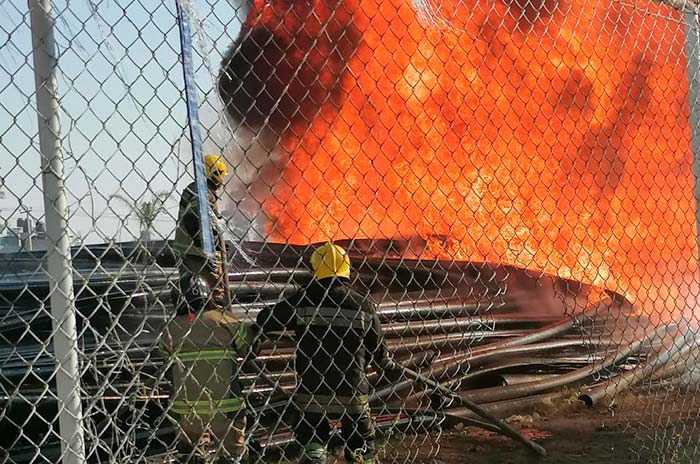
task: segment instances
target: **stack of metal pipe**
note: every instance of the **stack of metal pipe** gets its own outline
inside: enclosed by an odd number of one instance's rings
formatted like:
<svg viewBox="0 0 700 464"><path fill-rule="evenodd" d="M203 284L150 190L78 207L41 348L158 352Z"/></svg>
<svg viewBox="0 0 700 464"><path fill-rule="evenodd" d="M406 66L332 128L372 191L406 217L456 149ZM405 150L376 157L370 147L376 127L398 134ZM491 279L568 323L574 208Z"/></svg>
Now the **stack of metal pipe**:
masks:
<svg viewBox="0 0 700 464"><path fill-rule="evenodd" d="M433 261L392 257L373 258L357 253L350 243L354 286L377 300L384 333L392 358L502 417L579 392L586 403L609 402L625 390L648 380L660 385L693 383L698 371L689 368L697 350L692 328L677 321L651 323L618 294L577 282L496 264ZM135 418L141 423L133 442L145 454L160 453L174 444L175 432L167 417L168 393L168 363L157 350L160 334L173 312L171 297L177 274L172 262L153 251L155 263L101 262L97 273L94 260L77 267L75 280L82 349L84 404L96 433L89 436L105 449L119 445L120 427L128 428ZM48 283L23 270L0 280L0 337L5 343L0 345L0 406L24 439L28 434L23 415L35 416L53 429L56 406L53 395L49 313L46 309ZM259 311L304 286L312 278L307 268L309 248L287 245L248 244L232 258L229 282L235 301L234 311L243 319L252 320ZM293 408L287 407L296 385L293 367L294 339L286 333L277 340L264 342L256 360L275 385L262 384L257 372L245 368L241 376L249 395L253 442L269 453L292 442ZM372 370L369 375L372 387L371 406L382 432L399 430L418 434L456 421L475 420L473 413L421 383L399 374ZM23 445L9 434L0 438L0 446L22 453ZM47 433L37 427L37 442ZM50 440L42 440L43 448L55 446Z"/></svg>

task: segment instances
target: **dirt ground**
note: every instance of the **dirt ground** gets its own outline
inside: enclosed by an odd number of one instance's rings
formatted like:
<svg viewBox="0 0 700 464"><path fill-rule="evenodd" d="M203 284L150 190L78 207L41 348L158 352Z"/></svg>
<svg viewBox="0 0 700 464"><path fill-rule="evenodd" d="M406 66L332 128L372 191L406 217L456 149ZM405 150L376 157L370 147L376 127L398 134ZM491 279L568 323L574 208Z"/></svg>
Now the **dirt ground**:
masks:
<svg viewBox="0 0 700 464"><path fill-rule="evenodd" d="M660 393L648 395L628 395L612 407L586 408L573 393L570 397L525 411L505 419L515 428L544 447L548 453L546 457L535 456L521 445L505 437L473 427L451 426L441 432L398 434L387 441L380 441L379 461L383 464L620 464L628 463L669 464L700 464L700 394L686 395ZM295 463L295 459L288 460L279 456L266 462ZM338 449L337 459L329 459L333 463L343 463L342 453ZM172 462L161 458L153 462Z"/></svg>
<svg viewBox="0 0 700 464"><path fill-rule="evenodd" d="M428 462L438 464L506 464L547 463L566 464L639 463L700 464L700 396L665 395L630 395L613 408L587 408L573 398L563 405L557 405L556 410L532 411L508 418L508 422L547 449L548 457L541 458L534 456L525 448L509 439L470 427L462 428L458 426L451 430L424 442L421 450L409 460L398 448L383 457L382 462ZM417 446L406 442L405 449Z"/></svg>

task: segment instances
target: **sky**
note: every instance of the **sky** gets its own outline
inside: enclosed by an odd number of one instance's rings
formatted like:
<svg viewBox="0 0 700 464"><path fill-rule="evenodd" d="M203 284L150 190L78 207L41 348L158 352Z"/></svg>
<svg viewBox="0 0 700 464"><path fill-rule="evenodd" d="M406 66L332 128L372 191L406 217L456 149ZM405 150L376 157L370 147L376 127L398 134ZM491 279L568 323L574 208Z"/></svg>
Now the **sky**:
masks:
<svg viewBox="0 0 700 464"><path fill-rule="evenodd" d="M166 210L156 221L154 238L172 238L180 190L192 180L187 124L179 40L174 0L54 0L55 35L58 49L58 87L61 109L61 129L65 161L66 187L70 213L69 225L77 242L94 243L133 239L139 235L138 223L131 210L136 202L149 199L154 192L170 192ZM14 226L17 218L28 210L31 217L43 219L43 208L29 12L26 1L0 0L0 73L0 192L0 225ZM214 82L222 55L237 36L245 13L236 1L190 0L197 32L193 45L205 151L216 151L224 142L227 132L220 122ZM114 195L123 196L127 202L116 199Z"/></svg>

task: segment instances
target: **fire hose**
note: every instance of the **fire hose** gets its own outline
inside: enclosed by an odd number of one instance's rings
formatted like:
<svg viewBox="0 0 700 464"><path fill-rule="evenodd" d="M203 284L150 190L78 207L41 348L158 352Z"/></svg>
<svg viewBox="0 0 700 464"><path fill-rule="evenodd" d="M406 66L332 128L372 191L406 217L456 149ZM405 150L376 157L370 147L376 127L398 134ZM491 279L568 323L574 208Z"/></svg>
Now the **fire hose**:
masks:
<svg viewBox="0 0 700 464"><path fill-rule="evenodd" d="M544 448L522 435L522 434L475 403L468 399L411 369L410 369L395 361L389 361L387 367L391 370L397 370L406 376L429 387L435 391L440 393L446 396L460 405L470 410L483 419L494 426L504 435L517 441L525 446L533 452L541 456L546 456L547 452Z"/></svg>
<svg viewBox="0 0 700 464"><path fill-rule="evenodd" d="M391 369L397 370L408 377L423 383L433 389L455 400L461 405L471 410L480 417L500 430L502 434L511 438L519 442L535 453L541 456L546 456L547 452L544 448L525 437L517 431L501 420L486 411L473 402L446 388L426 377L396 361L389 361L388 366ZM228 260L224 239L220 240L222 256L222 273L225 279L224 286L224 307L227 308L231 305L230 289L228 283ZM252 360L246 359L244 365L249 366L267 383L274 388L277 388L277 383L272 379Z"/></svg>
<svg viewBox="0 0 700 464"><path fill-rule="evenodd" d="M221 235L220 246L222 271L224 308L229 309L232 301L230 293L230 288L228 280L228 256L224 239ZM273 379L252 359L247 356L244 356L243 361L243 366L252 369L258 377L275 390L278 389L278 383Z"/></svg>

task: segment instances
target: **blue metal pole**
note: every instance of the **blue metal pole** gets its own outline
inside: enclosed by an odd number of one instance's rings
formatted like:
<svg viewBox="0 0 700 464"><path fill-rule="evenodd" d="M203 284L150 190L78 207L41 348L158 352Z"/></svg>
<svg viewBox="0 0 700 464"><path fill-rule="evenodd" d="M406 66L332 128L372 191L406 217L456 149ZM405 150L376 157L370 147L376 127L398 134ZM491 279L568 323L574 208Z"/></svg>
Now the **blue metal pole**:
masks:
<svg viewBox="0 0 700 464"><path fill-rule="evenodd" d="M177 13L180 36L180 40L189 129L191 140L195 181L199 212L202 249L207 255L214 256L214 243L207 188L204 168L202 144L200 132L200 124L198 114L198 101L196 85L194 75L194 67L192 53L191 19L187 7L182 5L182 0L176 0Z"/></svg>

